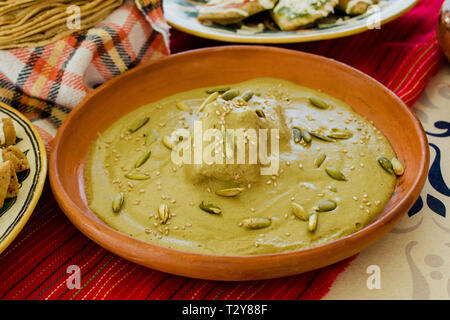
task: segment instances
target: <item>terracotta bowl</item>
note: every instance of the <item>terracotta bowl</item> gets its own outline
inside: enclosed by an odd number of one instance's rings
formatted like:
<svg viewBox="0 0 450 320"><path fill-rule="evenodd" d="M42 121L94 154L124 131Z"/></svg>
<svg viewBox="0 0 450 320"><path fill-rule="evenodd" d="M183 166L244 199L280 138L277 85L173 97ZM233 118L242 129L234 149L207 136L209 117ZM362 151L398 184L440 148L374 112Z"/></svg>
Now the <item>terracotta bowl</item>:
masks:
<svg viewBox="0 0 450 320"><path fill-rule="evenodd" d="M322 57L290 50L259 46L226 46L192 51L175 55L141 66L113 79L95 90L70 114L61 127L54 142L50 162L50 179L54 194L63 211L79 230L103 247L130 261L158 270L189 277L217 280L251 280L272 278L296 274L326 266L356 254L375 242L388 232L413 205L425 182L429 161L427 140L421 125L405 104L384 86L366 75L341 63ZM359 113L374 121L376 126L388 137L405 169L405 174L399 178L393 197L383 212L370 225L347 237L313 248L275 254L248 256L222 256L191 253L173 250L136 240L105 225L88 207L84 193L83 170L91 142L115 121L135 108L181 91L242 81L257 77L279 77L315 89L319 89L348 103Z"/></svg>

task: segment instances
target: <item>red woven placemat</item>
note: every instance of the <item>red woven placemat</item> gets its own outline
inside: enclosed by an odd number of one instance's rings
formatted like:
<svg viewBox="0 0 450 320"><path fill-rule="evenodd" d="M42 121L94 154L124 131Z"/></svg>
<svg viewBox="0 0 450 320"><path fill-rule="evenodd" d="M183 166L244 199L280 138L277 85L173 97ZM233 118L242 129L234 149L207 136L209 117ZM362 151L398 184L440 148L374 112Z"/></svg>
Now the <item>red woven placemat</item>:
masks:
<svg viewBox="0 0 450 320"><path fill-rule="evenodd" d="M170 275L145 268L124 260L100 247L85 237L71 224L58 207L47 184L46 188L32 217L22 232L4 253L0 254L0 299L321 299L326 293L338 275L352 259L322 269L291 277L270 280L237 283L196 280ZM330 57L353 66L371 75L391 89L409 105L414 103L430 78L439 68L444 58L438 47L435 34L438 12L443 0L422 0L413 10L399 19L384 26L380 29L347 38L302 44L288 45L284 47L315 53ZM172 51L177 52L198 47L221 45L222 43L198 38L176 31L172 31ZM66 283L69 276L66 272L69 265L79 265L82 276L80 289L68 289Z"/></svg>

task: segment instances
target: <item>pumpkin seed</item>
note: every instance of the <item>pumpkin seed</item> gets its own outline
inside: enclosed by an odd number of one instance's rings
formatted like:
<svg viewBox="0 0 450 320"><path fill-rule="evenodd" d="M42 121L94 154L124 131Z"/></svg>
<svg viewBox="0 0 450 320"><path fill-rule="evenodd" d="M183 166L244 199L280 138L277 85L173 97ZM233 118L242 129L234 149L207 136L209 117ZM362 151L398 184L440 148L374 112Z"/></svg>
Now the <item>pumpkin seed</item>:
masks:
<svg viewBox="0 0 450 320"><path fill-rule="evenodd" d="M200 209L206 212L213 214L221 214L222 212L222 210L217 206L213 204L205 204L204 201L202 201L199 206Z"/></svg>
<svg viewBox="0 0 450 320"><path fill-rule="evenodd" d="M124 196L123 192L121 192L117 194L113 200L112 205L112 209L114 213L118 213L121 209L124 203Z"/></svg>
<svg viewBox="0 0 450 320"><path fill-rule="evenodd" d="M149 121L149 117L145 117L136 121L130 126L128 130L132 133L136 132L138 130L142 127Z"/></svg>
<svg viewBox="0 0 450 320"><path fill-rule="evenodd" d="M242 223L246 228L251 229L258 229L265 228L271 225L271 220L267 218L249 218L242 220Z"/></svg>
<svg viewBox="0 0 450 320"><path fill-rule="evenodd" d="M326 173L332 178L336 180L343 181L347 181L346 177L345 176L342 172L335 168L334 168L329 167L325 169Z"/></svg>
<svg viewBox="0 0 450 320"><path fill-rule="evenodd" d="M231 100L238 96L239 94L239 90L235 89L231 89L222 94L221 98L224 100Z"/></svg>
<svg viewBox="0 0 450 320"><path fill-rule="evenodd" d="M175 146L176 145L174 139L172 137L168 136L164 136L162 140L162 142L167 148L172 150Z"/></svg>
<svg viewBox="0 0 450 320"><path fill-rule="evenodd" d="M247 102L252 98L254 94L252 90L248 90L244 92L241 96L243 100Z"/></svg>
<svg viewBox="0 0 450 320"><path fill-rule="evenodd" d="M169 210L167 205L163 203L159 206L158 211L159 218L160 218L163 224L165 224L169 218Z"/></svg>
<svg viewBox="0 0 450 320"><path fill-rule="evenodd" d="M149 158L151 154L151 151L148 151L146 152L137 160L135 164L135 168L138 168L144 164Z"/></svg>
<svg viewBox="0 0 450 320"><path fill-rule="evenodd" d="M319 216L315 213L314 213L310 215L308 221L308 231L313 232L317 229L318 217Z"/></svg>
<svg viewBox="0 0 450 320"><path fill-rule="evenodd" d="M302 131L303 140L307 143L309 144L311 142L312 138L309 132L305 130Z"/></svg>
<svg viewBox="0 0 450 320"><path fill-rule="evenodd" d="M402 164L398 159L394 157L394 158L391 159L391 163L393 168L394 173L398 176L399 176L403 175L404 171L404 168Z"/></svg>
<svg viewBox="0 0 450 320"><path fill-rule="evenodd" d="M146 136L145 143L145 145L150 145L157 141L158 139L158 135L156 131L155 130L151 130Z"/></svg>
<svg viewBox="0 0 450 320"><path fill-rule="evenodd" d="M190 107L184 102L180 101L182 102L177 102L176 105L177 109L180 109L178 110L188 112L190 111Z"/></svg>
<svg viewBox="0 0 450 320"><path fill-rule="evenodd" d="M378 162L383 169L387 172L391 174L394 174L394 170L391 161L384 157L379 157L377 158Z"/></svg>
<svg viewBox="0 0 450 320"><path fill-rule="evenodd" d="M266 116L264 112L260 109L256 109L255 111L258 116L258 117L262 118L266 118Z"/></svg>
<svg viewBox="0 0 450 320"><path fill-rule="evenodd" d="M313 132L309 132L311 136L312 136L318 139L328 142L336 142L336 140L328 137L328 136L318 133Z"/></svg>
<svg viewBox="0 0 450 320"><path fill-rule="evenodd" d="M245 189L243 188L230 188L226 189L216 190L215 193L220 196L229 197L233 197L238 195Z"/></svg>
<svg viewBox="0 0 450 320"><path fill-rule="evenodd" d="M306 212L304 208L300 204L293 202L292 204L291 202L292 210L293 214L300 219L304 221L308 220L309 216Z"/></svg>
<svg viewBox="0 0 450 320"><path fill-rule="evenodd" d="M230 90L230 87L226 86L221 86L212 88L206 90L206 93L211 94L217 92L221 93Z"/></svg>
<svg viewBox="0 0 450 320"><path fill-rule="evenodd" d="M329 105L324 101L318 98L314 97L310 97L309 100L310 103L314 106L320 109L328 109L329 107Z"/></svg>
<svg viewBox="0 0 450 320"><path fill-rule="evenodd" d="M326 135L330 138L335 139L339 139L343 140L350 139L352 136L353 138L353 133L346 131L340 131L338 132L334 132L330 134Z"/></svg>
<svg viewBox="0 0 450 320"><path fill-rule="evenodd" d="M202 103L197 111L197 115L200 112L202 112L205 106L210 103L216 100L219 95L219 92L216 91L208 96Z"/></svg>
<svg viewBox="0 0 450 320"><path fill-rule="evenodd" d="M324 153L320 153L316 158L314 162L314 165L317 169L318 168L322 165L326 158L326 154Z"/></svg>
<svg viewBox="0 0 450 320"><path fill-rule="evenodd" d="M125 174L125 177L131 180L146 180L150 179L150 175L149 175L142 173L127 173L129 174Z"/></svg>
<svg viewBox="0 0 450 320"><path fill-rule="evenodd" d="M328 189L333 192L337 192L338 190L336 186L332 185L328 186Z"/></svg>
<svg viewBox="0 0 450 320"><path fill-rule="evenodd" d="M335 201L331 200L327 200L327 201L318 202L316 211L320 212L324 212L331 211L337 208L337 204Z"/></svg>
<svg viewBox="0 0 450 320"><path fill-rule="evenodd" d="M300 143L302 139L302 131L299 129L294 127L292 131L293 135L294 142L296 143Z"/></svg>

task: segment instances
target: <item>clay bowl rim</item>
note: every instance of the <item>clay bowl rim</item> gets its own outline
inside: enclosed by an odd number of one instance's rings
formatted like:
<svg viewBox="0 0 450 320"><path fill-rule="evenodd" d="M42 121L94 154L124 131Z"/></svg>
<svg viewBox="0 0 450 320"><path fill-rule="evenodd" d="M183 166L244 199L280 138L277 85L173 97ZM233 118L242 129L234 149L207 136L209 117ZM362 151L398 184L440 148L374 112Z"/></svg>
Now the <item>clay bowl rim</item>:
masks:
<svg viewBox="0 0 450 320"><path fill-rule="evenodd" d="M371 245L392 229L394 225L413 204L420 194L426 180L429 163L429 152L427 138L422 126L417 118L401 99L378 81L356 69L345 64L325 57L293 50L275 47L248 45L228 45L215 47L192 50L171 55L160 59L134 68L110 80L88 94L83 100L66 118L59 129L55 138L52 143L50 158L49 174L51 186L56 200L67 217L83 234L104 248L128 260L144 266L149 267L139 256L133 256L127 253L126 248L145 248L156 253L172 255L177 254L205 263L215 260L219 263L244 263L252 261L262 262L274 259L285 258L294 258L298 259L302 256L331 252L336 248L347 246L366 240L366 245L346 257L352 256ZM84 109L91 97L102 92L107 86L113 86L124 78L131 77L143 69L164 64L168 61L205 52L224 52L230 50L256 50L273 51L280 54L292 54L302 56L306 59L318 60L324 63L331 63L345 72L349 72L368 81L392 97L413 123L419 138L421 152L420 156L416 161L420 162L419 173L412 184L405 193L404 197L398 200L387 212L383 212L369 224L356 232L341 238L313 247L277 253L263 254L245 256L233 255L216 255L177 250L165 247L135 239L110 227L103 222L92 219L73 202L67 193L61 180L58 168L58 154L61 142L67 129L78 116L85 111ZM189 275L189 271L185 272L174 272L152 266L153 269L178 275L203 279L240 281L266 279L297 274L292 272L274 276L267 276L244 279L240 277L205 277ZM118 240L123 250L116 250L116 246L109 245L106 238ZM77 186L81 187L79 179L77 179ZM84 159L75 159L74 162L78 162ZM82 198L86 201L83 191ZM82 166L84 172L84 162ZM370 235L375 235L371 239Z"/></svg>

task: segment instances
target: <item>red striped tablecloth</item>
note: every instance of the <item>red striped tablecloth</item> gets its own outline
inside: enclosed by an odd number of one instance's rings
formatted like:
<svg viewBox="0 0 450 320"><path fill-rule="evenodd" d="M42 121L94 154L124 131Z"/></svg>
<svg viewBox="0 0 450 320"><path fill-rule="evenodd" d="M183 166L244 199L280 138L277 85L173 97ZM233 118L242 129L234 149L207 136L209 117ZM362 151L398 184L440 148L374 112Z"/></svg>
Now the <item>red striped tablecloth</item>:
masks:
<svg viewBox="0 0 450 320"><path fill-rule="evenodd" d="M148 269L129 262L103 249L82 235L68 220L57 206L48 183L41 199L28 224L7 250L0 255L0 299L319 299L324 296L339 274L352 259L322 269L291 277L262 281L244 282L240 283L207 281L179 277ZM349 64L369 74L390 88L410 106L416 101L431 76L436 73L444 59L436 43L435 31L438 13L442 0L422 0L416 7L403 17L376 30L347 38L302 44L284 45L284 47L320 54ZM222 45L222 43L201 39L173 30L171 38L172 53L200 47ZM69 276L66 272L69 265L79 265L82 276L80 289L68 289L66 282Z"/></svg>

